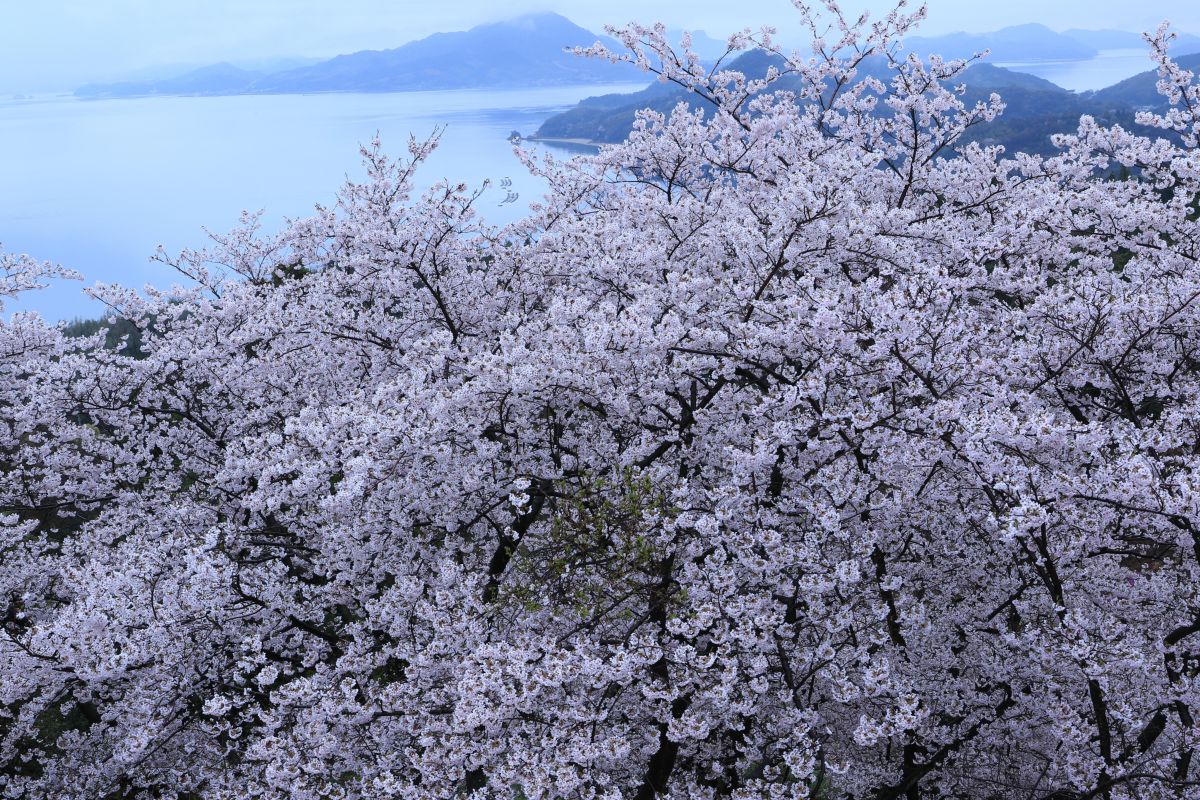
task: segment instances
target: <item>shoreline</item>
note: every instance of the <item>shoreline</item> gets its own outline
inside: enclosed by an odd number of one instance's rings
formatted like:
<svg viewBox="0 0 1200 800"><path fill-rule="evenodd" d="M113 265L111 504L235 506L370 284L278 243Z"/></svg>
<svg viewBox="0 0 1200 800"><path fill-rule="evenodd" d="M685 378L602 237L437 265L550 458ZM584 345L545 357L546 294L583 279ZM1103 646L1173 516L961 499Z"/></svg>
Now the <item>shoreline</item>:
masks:
<svg viewBox="0 0 1200 800"><path fill-rule="evenodd" d="M583 138L559 137L540 137L531 135L522 137L522 141L541 143L555 145L582 147L597 149L610 143L602 142L591 139Z"/></svg>

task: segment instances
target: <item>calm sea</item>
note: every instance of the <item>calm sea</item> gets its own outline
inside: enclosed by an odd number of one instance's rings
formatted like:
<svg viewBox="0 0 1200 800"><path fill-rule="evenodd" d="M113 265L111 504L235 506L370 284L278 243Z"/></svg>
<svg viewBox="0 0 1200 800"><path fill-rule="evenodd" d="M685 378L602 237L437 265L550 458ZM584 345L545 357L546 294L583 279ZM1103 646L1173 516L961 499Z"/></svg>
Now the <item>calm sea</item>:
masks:
<svg viewBox="0 0 1200 800"><path fill-rule="evenodd" d="M346 176L363 177L358 147L378 133L388 153L404 155L410 134L423 138L444 125L441 146L416 177L422 188L444 178L476 185L489 178L492 182L479 207L487 220L501 225L527 213L529 201L540 199L545 187L514 158L507 137L513 131L531 134L544 119L590 95L643 88L623 84L523 90L256 96L79 101L66 97L0 103L0 247L66 265L84 274L87 285L98 281L167 286L176 280L175 272L148 261L160 243L170 252L206 244L205 228L221 233L236 225L241 211L264 209L267 228L277 227L285 218L308 215L316 203L329 204ZM102 314L102 308L82 295L79 282L64 282L10 307L34 308L53 320Z"/></svg>

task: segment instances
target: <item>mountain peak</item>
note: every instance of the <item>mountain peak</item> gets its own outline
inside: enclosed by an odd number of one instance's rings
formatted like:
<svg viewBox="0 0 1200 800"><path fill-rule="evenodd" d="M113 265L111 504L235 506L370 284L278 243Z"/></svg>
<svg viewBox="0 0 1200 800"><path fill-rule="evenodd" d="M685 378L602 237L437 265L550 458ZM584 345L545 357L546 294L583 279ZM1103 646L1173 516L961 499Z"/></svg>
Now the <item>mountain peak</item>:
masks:
<svg viewBox="0 0 1200 800"><path fill-rule="evenodd" d="M614 82L632 76L633 68L572 56L565 48L590 46L601 38L557 13L540 11L473 27L466 31L438 33L389 50L356 52L305 68L275 74L253 85L249 91L265 93L326 91L397 91L427 89L539 86L578 83Z"/></svg>
<svg viewBox="0 0 1200 800"><path fill-rule="evenodd" d="M531 12L507 18L500 20L500 24L508 23L513 24L533 24L551 22L558 24L566 24L577 27L575 23L563 15L550 11L542 11L540 12Z"/></svg>
<svg viewBox="0 0 1200 800"><path fill-rule="evenodd" d="M525 32L570 31L575 32L585 30L569 19L555 12L532 12L486 24L478 25L471 29L468 33L482 32L492 30L511 30Z"/></svg>
<svg viewBox="0 0 1200 800"><path fill-rule="evenodd" d="M1058 33L1041 24L1031 23L1007 27L990 33L958 33L934 37L912 37L906 40L910 48L923 54L936 53L949 58L963 58L984 50L991 50L993 61L1011 61L1079 60L1095 57L1097 49L1091 45L1066 35Z"/></svg>
<svg viewBox="0 0 1200 800"><path fill-rule="evenodd" d="M1057 36L1061 35L1041 23L1026 23L1022 24L1004 27L995 33L1027 35L1044 35Z"/></svg>

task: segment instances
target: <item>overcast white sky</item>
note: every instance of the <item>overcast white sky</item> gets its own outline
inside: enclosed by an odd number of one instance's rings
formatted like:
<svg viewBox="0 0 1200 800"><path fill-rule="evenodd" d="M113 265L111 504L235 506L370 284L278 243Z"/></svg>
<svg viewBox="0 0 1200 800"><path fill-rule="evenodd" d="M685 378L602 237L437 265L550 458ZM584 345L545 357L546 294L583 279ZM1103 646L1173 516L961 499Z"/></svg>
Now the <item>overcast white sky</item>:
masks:
<svg viewBox="0 0 1200 800"><path fill-rule="evenodd" d="M785 36L797 17L789 0L444 0L435 3L428 0L0 0L0 91L37 91L70 87L89 80L107 80L150 66L289 56L326 56L363 49L385 49L439 31L466 29L480 23L532 11L554 10L597 32L606 23L662 20L671 26L702 29L719 38L736 29L772 24ZM982 32L1013 24L1038 21L1054 29L1110 27L1138 31L1152 28L1163 19L1171 19L1180 30L1200 33L1200 1L1188 0L929 0L930 16L920 33L930 35L960 30ZM892 5L886 0L843 0L847 12L868 8L877 15Z"/></svg>

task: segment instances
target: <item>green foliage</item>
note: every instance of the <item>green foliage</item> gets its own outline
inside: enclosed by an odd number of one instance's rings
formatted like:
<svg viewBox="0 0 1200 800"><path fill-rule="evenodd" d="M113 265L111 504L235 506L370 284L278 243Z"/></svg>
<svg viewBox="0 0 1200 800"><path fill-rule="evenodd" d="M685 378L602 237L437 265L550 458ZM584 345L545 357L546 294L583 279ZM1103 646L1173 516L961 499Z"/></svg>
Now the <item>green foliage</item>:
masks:
<svg viewBox="0 0 1200 800"><path fill-rule="evenodd" d="M648 477L628 468L611 477L586 476L554 483L555 506L548 533L518 544L512 561L521 579L507 582L502 598L531 612L550 605L586 620L608 615L628 616L636 612L621 602L622 597L644 596L654 582L659 556L654 534L679 513Z"/></svg>
<svg viewBox="0 0 1200 800"><path fill-rule="evenodd" d="M146 354L143 348L143 330L130 320L123 318L101 319L93 319L87 320L78 318L64 325L63 334L70 338L82 338L95 335L103 331L104 335L103 349L118 351L125 355L140 359L145 358Z"/></svg>
<svg viewBox="0 0 1200 800"><path fill-rule="evenodd" d="M63 752L58 743L62 736L71 731L85 731L101 720L97 709L92 703L79 703L69 696L65 696L49 704L37 714L33 727L37 735L24 738L17 743L17 753L9 763L0 765L0 774L40 776L43 770L43 761L61 756Z"/></svg>

